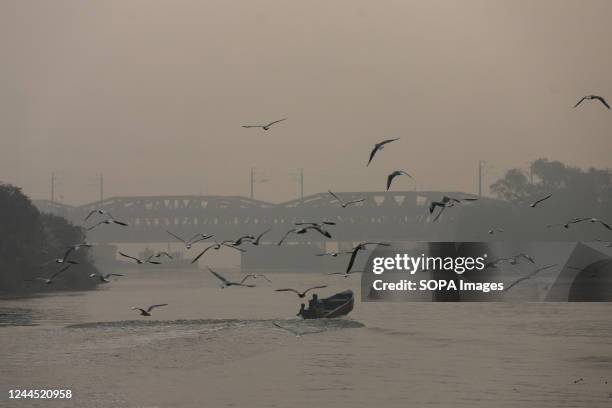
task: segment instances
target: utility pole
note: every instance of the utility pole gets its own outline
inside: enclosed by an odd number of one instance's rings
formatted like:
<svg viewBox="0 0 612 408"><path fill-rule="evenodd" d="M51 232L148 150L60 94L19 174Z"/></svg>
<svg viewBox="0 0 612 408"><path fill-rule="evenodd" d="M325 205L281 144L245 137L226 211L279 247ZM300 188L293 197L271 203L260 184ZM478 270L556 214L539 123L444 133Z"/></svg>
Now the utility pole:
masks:
<svg viewBox="0 0 612 408"><path fill-rule="evenodd" d="M479 159L478 166L478 193L479 197L482 197L482 191L483 173L483 169L484 161L480 160Z"/></svg>
<svg viewBox="0 0 612 408"><path fill-rule="evenodd" d="M304 196L304 175L303 168L300 168L300 199L303 200Z"/></svg>
<svg viewBox="0 0 612 408"><path fill-rule="evenodd" d="M254 199L254 169L255 168L251 167L250 172L250 198L253 199Z"/></svg>
<svg viewBox="0 0 612 408"><path fill-rule="evenodd" d="M53 172L52 171L51 178L51 202L54 202L55 194L55 176Z"/></svg>
<svg viewBox="0 0 612 408"><path fill-rule="evenodd" d="M103 176L104 175L100 174L99 181L99 187L100 201L103 201L104 197L104 183Z"/></svg>

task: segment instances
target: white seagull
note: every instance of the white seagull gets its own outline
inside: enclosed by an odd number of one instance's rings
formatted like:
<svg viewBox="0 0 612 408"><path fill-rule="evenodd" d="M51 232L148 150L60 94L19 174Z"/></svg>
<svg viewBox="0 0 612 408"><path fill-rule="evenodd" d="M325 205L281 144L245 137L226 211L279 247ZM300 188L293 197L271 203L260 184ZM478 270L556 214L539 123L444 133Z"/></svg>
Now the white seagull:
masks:
<svg viewBox="0 0 612 408"><path fill-rule="evenodd" d="M107 214L105 210L101 209L93 209L95 210L91 210L84 219L86 221L93 215L97 213L98 214L103 215Z"/></svg>
<svg viewBox="0 0 612 408"><path fill-rule="evenodd" d="M390 246L390 244L388 243L376 242L362 242L353 248L349 262L346 271L347 276L351 271L351 269L353 265L357 255L360 250L365 250L368 245L373 245Z"/></svg>
<svg viewBox="0 0 612 408"><path fill-rule="evenodd" d="M37 277L33 280L40 280L45 282L45 284L52 284L57 277L62 273L71 267L74 264L69 263L68 264L59 270L49 277L48 278L42 277Z"/></svg>
<svg viewBox="0 0 612 408"><path fill-rule="evenodd" d="M552 197L552 194L550 194L546 196L542 198L541 198L530 204L531 209L532 208L535 208L538 204Z"/></svg>
<svg viewBox="0 0 612 408"><path fill-rule="evenodd" d="M547 227L549 228L559 226L563 226L564 228L569 229L569 225L571 224L575 224L587 221L591 223L598 223L602 225L604 227L609 230L612 230L612 227L607 223L597 218L589 217L585 217L581 218L575 218L565 223L561 224L556 224L548 225Z"/></svg>
<svg viewBox="0 0 612 408"><path fill-rule="evenodd" d="M122 226L128 226L128 223L120 221L115 219L108 213L107 212L108 217L107 219L100 221L97 223L87 228L87 232L103 224L110 225L110 224L114 224Z"/></svg>
<svg viewBox="0 0 612 408"><path fill-rule="evenodd" d="M581 104L584 100L597 100L601 102L607 109L610 109L610 107L606 100L602 97L597 95L587 95L578 101L574 107L575 108Z"/></svg>
<svg viewBox="0 0 612 408"><path fill-rule="evenodd" d="M123 252L119 252L120 255L127 258L134 260L138 264L148 264L146 263L153 264L161 264L161 262L153 260L151 259L155 256L154 255L150 255L149 257L145 259L141 259L124 253Z"/></svg>
<svg viewBox="0 0 612 408"><path fill-rule="evenodd" d="M191 261L191 263L195 263L196 262L210 249L219 250L222 246L232 248L241 252L246 252L246 251L242 249L229 244L225 241L224 241L220 243L216 243L207 247Z"/></svg>
<svg viewBox="0 0 612 408"><path fill-rule="evenodd" d="M502 290L505 292L509 290L513 287L519 283L523 281L531 278L540 272L551 268L557 266L556 264L552 264L544 267L539 268L527 275L518 279L510 284Z"/></svg>
<svg viewBox="0 0 612 408"><path fill-rule="evenodd" d="M475 198L460 198L460 199L447 196L443 196L443 198L439 201L432 201L429 206L429 211L431 215L437 207L441 207L439 213L434 217L433 221L435 221L439 218L446 208L450 208L457 204L461 204L464 201L475 201L479 199Z"/></svg>
<svg viewBox="0 0 612 408"><path fill-rule="evenodd" d="M362 198L350 200L345 202L343 201L335 194L330 190L328 190L329 194L333 196L338 202L342 208L346 208L347 206L365 201L365 198Z"/></svg>
<svg viewBox="0 0 612 408"><path fill-rule="evenodd" d="M403 170L396 170L389 174L387 178L387 183L386 190L388 191L393 181L396 177L401 175L405 175L413 179L415 179L409 174Z"/></svg>
<svg viewBox="0 0 612 408"><path fill-rule="evenodd" d="M278 243L277 245L280 246L285 241L289 234L293 233L296 234L304 234L308 232L310 230L314 230L318 232L328 238L331 238L331 234L327 231L320 227L316 225L309 225L304 227L291 229L288 231L286 233L283 237Z"/></svg>
<svg viewBox="0 0 612 408"><path fill-rule="evenodd" d="M345 254L352 253L352 251L329 251L331 252L327 252L315 254L315 256L327 256L336 257L341 254Z"/></svg>
<svg viewBox="0 0 612 408"><path fill-rule="evenodd" d="M271 231L271 229L267 229L256 237L254 240L250 240L249 242L253 245L258 246L260 243L261 238L270 231Z"/></svg>
<svg viewBox="0 0 612 408"><path fill-rule="evenodd" d="M287 119L286 118L282 118L284 119L277 120L264 125L244 125L241 127L246 128L263 128L261 129L268 131L271 126L275 124L283 121Z"/></svg>
<svg viewBox="0 0 612 408"><path fill-rule="evenodd" d="M102 274L93 273L88 276L91 278L93 278L97 276L99 277L101 283L108 283L112 282L108 279L112 276L123 276L125 275L114 273L109 273L104 275Z"/></svg>
<svg viewBox="0 0 612 408"><path fill-rule="evenodd" d="M166 231L167 233L183 243L185 246L187 250L191 249L192 245L198 242L214 237L212 234L208 235L200 233L197 233L187 240L184 239L176 235L169 231Z"/></svg>
<svg viewBox="0 0 612 408"><path fill-rule="evenodd" d="M325 288L328 286L326 285L319 285L321 286L317 286L311 287L301 292L297 290L290 288L277 289L274 291L281 292L292 292L296 294L300 298L304 298L308 292L315 289L320 289Z"/></svg>
<svg viewBox="0 0 612 408"><path fill-rule="evenodd" d="M370 154L369 160L368 161L367 166L369 166L369 165L378 151L383 150L386 144L390 143L394 141L399 140L399 138L395 138L393 139L388 139L374 145L374 147Z"/></svg>
<svg viewBox="0 0 612 408"><path fill-rule="evenodd" d="M138 307L133 307L132 310L139 310L141 316L151 316L151 312L153 309L159 307L166 306L169 304L155 304L157 305L152 305L145 309Z"/></svg>
<svg viewBox="0 0 612 408"><path fill-rule="evenodd" d="M233 286L256 287L254 286L256 285L248 284L243 283L249 278L253 276L254 275L248 275L243 278L240 282L236 282L230 281L220 274L214 271L209 267L208 268L208 269L216 278L220 280L221 284L221 288L223 288Z"/></svg>

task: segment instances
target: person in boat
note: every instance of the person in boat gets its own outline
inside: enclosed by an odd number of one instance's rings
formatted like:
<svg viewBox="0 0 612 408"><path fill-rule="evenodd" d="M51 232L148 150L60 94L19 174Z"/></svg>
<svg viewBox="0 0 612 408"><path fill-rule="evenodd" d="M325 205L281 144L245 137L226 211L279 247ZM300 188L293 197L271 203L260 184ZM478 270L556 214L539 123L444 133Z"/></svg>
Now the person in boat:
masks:
<svg viewBox="0 0 612 408"><path fill-rule="evenodd" d="M297 316L299 316L304 317L305 315L305 310L306 312L305 305L304 303L301 303L301 306L299 312L298 311Z"/></svg>

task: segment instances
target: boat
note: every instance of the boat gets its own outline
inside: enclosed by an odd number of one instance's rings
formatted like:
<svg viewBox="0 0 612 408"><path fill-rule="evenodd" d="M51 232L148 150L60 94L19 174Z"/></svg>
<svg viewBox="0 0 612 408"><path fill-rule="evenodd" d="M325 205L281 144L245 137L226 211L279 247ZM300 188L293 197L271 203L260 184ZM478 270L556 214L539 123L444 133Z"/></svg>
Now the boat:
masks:
<svg viewBox="0 0 612 408"><path fill-rule="evenodd" d="M330 297L319 300L315 293L310 301L309 299L309 306L306 310L304 303L301 308L297 315L305 319L334 318L346 315L352 311L354 306L354 294L352 290L346 290Z"/></svg>

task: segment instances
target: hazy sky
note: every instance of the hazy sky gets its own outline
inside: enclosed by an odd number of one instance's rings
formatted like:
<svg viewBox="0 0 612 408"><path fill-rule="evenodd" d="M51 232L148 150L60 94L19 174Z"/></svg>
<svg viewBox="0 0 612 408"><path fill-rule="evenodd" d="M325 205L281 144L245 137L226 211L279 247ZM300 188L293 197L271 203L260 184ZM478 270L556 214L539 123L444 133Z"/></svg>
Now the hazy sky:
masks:
<svg viewBox="0 0 612 408"><path fill-rule="evenodd" d="M249 195L249 168L256 167L270 182L256 186L256 197L276 202L297 196L296 168L304 167L306 194L328 190L382 190L389 171L403 168L415 176L419 189L476 191L477 160L487 160L487 184L509 167L522 166L541 156L580 166L612 167L612 113L596 102L575 110L571 107L583 94L598 93L612 100L611 1L506 0L431 1L314 0L304 1L169 1L66 1L0 0L0 180L21 186L34 198L48 198L51 172L58 174L58 195L71 204L96 200L95 175L104 173L106 195L205 194ZM394 136L401 139L365 168L372 143ZM289 119L267 132L239 127L243 124L269 121L285 117ZM408 178L398 181L395 189L414 189Z"/></svg>

